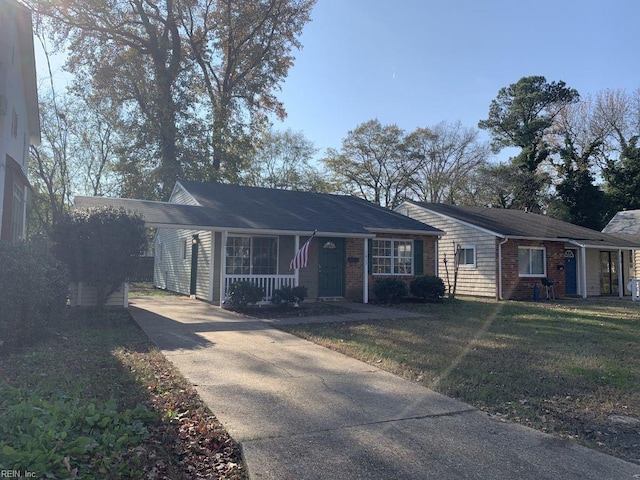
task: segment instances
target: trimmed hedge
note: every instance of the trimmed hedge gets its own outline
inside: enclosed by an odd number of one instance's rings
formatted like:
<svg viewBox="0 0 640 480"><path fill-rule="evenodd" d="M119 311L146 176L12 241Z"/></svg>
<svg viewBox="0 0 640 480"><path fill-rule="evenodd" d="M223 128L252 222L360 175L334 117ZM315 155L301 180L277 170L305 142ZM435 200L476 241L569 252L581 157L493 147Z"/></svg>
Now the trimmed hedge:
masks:
<svg viewBox="0 0 640 480"><path fill-rule="evenodd" d="M394 278L383 278L385 279L380 279L375 282L373 291L376 298L377 302L385 304L396 304L400 302L403 297L407 296L407 286L404 281Z"/></svg>
<svg viewBox="0 0 640 480"><path fill-rule="evenodd" d="M240 308L238 309L246 308L248 304L252 304L261 301L264 297L264 290L248 281L238 281L231 284L228 293L228 303L234 308Z"/></svg>
<svg viewBox="0 0 640 480"><path fill-rule="evenodd" d="M411 294L425 301L440 301L445 294L445 286L443 281L441 278L434 276L422 276L413 280L410 285L410 290Z"/></svg>
<svg viewBox="0 0 640 480"><path fill-rule="evenodd" d="M306 287L302 286L292 288L290 287L283 287L282 289L274 290L272 296L271 302L276 305L289 306L301 303L303 302L307 295L307 291Z"/></svg>

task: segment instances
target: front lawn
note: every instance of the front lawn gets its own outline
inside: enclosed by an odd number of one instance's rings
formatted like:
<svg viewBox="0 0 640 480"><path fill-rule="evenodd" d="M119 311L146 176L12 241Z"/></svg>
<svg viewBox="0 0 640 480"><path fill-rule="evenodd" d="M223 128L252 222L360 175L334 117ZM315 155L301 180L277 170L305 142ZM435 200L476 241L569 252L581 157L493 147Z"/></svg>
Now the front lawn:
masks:
<svg viewBox="0 0 640 480"><path fill-rule="evenodd" d="M640 306L627 299L581 300L564 300L553 303L499 302L455 299L438 304L413 304L400 307L425 314L424 318L335 324L295 325L280 328L368 362L422 384L444 394L469 403L493 415L563 437L570 438L590 447L640 464Z"/></svg>
<svg viewBox="0 0 640 480"><path fill-rule="evenodd" d="M238 445L227 434L193 389L123 310L113 310L100 313L93 310L72 309L69 318L45 332L30 346L4 350L0 354L0 471L17 471L23 476L33 475L37 478L103 478L188 479L195 478L246 479Z"/></svg>

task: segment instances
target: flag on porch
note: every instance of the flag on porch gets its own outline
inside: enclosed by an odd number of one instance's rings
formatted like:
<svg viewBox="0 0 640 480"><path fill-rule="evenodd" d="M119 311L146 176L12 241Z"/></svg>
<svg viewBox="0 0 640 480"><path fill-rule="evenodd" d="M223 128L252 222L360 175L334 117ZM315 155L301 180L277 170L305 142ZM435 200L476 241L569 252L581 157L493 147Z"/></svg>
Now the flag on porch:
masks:
<svg viewBox="0 0 640 480"><path fill-rule="evenodd" d="M290 270L302 268L306 268L308 259L308 253L310 246L312 240L316 233L316 230L311 236L296 253L294 257L290 263Z"/></svg>

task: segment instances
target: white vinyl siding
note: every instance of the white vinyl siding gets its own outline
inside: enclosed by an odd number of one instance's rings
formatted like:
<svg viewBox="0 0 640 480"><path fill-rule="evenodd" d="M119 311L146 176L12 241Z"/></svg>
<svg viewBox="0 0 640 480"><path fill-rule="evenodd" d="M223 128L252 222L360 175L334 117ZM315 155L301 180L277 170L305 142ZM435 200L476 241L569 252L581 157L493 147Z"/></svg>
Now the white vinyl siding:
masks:
<svg viewBox="0 0 640 480"><path fill-rule="evenodd" d="M457 295L463 295L487 297L496 297L497 291L496 236L481 230L433 213L411 204L404 204L401 208L408 216L446 232L438 242L438 276L443 279L446 288L454 283L454 257L457 245L473 245L475 249L475 268L459 268L456 289ZM446 255L447 262L446 268L444 261Z"/></svg>
<svg viewBox="0 0 640 480"><path fill-rule="evenodd" d="M156 235L155 248L156 254L161 254L161 258L156 257L154 268L154 286L187 295L190 293L192 241L193 235L198 234L199 238L198 251L198 264L196 290L196 297L208 300L210 288L211 232L207 232L179 229L159 229Z"/></svg>
<svg viewBox="0 0 640 480"><path fill-rule="evenodd" d="M178 184L176 184L173 191L170 199L169 200L170 203L182 204L193 205L198 205L198 203L193 197L193 196L184 189Z"/></svg>
<svg viewBox="0 0 640 480"><path fill-rule="evenodd" d="M75 307L80 306L85 307L92 306L96 306L97 302L97 291L96 287L81 282L72 284L70 290L70 306ZM128 286L123 283L122 287L112 294L107 300L105 307L124 307L125 303L125 294L128 298Z"/></svg>

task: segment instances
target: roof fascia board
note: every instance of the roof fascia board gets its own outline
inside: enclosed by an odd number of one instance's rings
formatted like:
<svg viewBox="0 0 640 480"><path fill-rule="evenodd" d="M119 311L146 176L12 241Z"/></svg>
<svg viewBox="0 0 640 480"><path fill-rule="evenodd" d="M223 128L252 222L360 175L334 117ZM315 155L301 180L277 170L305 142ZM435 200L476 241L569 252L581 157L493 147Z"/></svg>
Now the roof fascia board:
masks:
<svg viewBox="0 0 640 480"><path fill-rule="evenodd" d="M257 229L230 227L229 228L214 226L216 227L187 224L169 224L149 222L145 224L149 228L178 229L220 232L226 231L230 234L259 235L273 235L292 236L296 235L303 236L311 236L314 232L309 230L301 231L280 230L268 229ZM348 233L344 232L328 232L316 231L316 237L339 237L354 238L375 238L375 234Z"/></svg>
<svg viewBox="0 0 640 480"><path fill-rule="evenodd" d="M439 236L443 236L444 232L440 230L436 232L432 231L405 229L383 228L363 227L367 230L373 233L390 233L412 235Z"/></svg>

